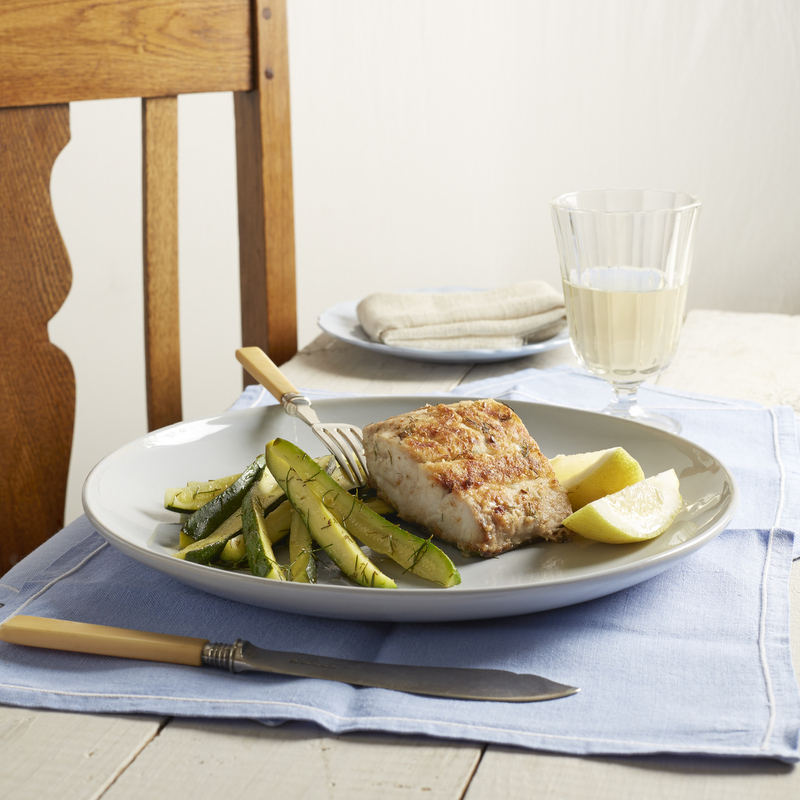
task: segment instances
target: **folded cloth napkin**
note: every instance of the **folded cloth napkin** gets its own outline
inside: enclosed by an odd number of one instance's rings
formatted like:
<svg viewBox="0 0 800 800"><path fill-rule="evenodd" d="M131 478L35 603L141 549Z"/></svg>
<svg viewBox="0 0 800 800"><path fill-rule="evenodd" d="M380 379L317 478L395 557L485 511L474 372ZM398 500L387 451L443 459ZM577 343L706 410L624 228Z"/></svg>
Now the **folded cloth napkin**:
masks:
<svg viewBox="0 0 800 800"><path fill-rule="evenodd" d="M366 297L357 305L357 315L362 327L373 341L393 346L427 350L511 349L550 338L565 326L564 300L560 293L544 281L529 281L489 291L381 292Z"/></svg>
<svg viewBox="0 0 800 800"><path fill-rule="evenodd" d="M800 696L790 660L788 584L793 540L800 523L800 459L794 413L789 410L646 388L641 397L646 405L666 408L681 421L685 434L722 458L736 476L742 499L730 528L689 558L651 580L612 595L575 606L512 618L444 624L405 624L318 619L247 606L201 592L127 558L100 537L82 516L0 579L0 622L18 612L228 641L241 637L272 648L381 662L495 668L537 673L582 688L580 693L560 700L527 704L476 702L431 698L317 680L255 674L234 675L215 670L41 650L0 643L0 703L77 711L252 718L271 725L287 720L307 720L335 732L358 730L418 734L575 754L691 754L779 759L790 763L799 760ZM553 402L576 402L596 410L606 405L607 385L575 370L524 371L508 378L460 386L457 394ZM268 402L253 386L235 404L241 408Z"/></svg>

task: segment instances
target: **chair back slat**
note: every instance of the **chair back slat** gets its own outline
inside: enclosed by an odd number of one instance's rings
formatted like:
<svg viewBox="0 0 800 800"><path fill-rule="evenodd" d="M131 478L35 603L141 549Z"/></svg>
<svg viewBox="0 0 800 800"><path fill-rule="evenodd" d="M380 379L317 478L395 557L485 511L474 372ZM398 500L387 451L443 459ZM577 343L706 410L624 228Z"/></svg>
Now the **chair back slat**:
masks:
<svg viewBox="0 0 800 800"><path fill-rule="evenodd" d="M182 417L180 354L178 248L178 114L176 97L142 99L143 175L143 230L146 390L149 431L180 421Z"/></svg>
<svg viewBox="0 0 800 800"><path fill-rule="evenodd" d="M53 162L69 140L69 111L66 105L43 107L0 109L0 312L0 402L0 497L0 573L63 527L66 487L74 422L75 382L72 367L66 355L48 340L47 325L67 296L71 282L71 266L54 216L49 187Z"/></svg>
<svg viewBox="0 0 800 800"><path fill-rule="evenodd" d="M296 271L295 266L292 159L289 96L289 62L287 42L286 2L255 1L257 91L234 94L234 104L236 121L241 293L243 342L245 346L261 346L278 365L286 361L297 351ZM244 373L245 384L255 382L251 375Z"/></svg>
<svg viewBox="0 0 800 800"><path fill-rule="evenodd" d="M4 0L0 5L0 107L49 104L91 99L130 97L155 97L197 92L242 91L253 89L253 64L251 48L251 3L244 0L57 0Z"/></svg>

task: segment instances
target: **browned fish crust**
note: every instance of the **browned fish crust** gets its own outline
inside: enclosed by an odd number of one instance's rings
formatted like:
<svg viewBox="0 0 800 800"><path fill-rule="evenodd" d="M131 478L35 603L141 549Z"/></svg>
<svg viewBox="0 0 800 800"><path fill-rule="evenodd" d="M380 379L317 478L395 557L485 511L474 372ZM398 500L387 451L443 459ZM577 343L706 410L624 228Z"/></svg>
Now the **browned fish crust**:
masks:
<svg viewBox="0 0 800 800"><path fill-rule="evenodd" d="M517 415L509 407L497 401L489 399L428 406L367 426L364 430L365 452L372 484L383 498L394 505L401 517L420 526L467 553L490 557L537 539L560 540L567 534L560 524L572 512L567 494L558 482L550 464Z"/></svg>

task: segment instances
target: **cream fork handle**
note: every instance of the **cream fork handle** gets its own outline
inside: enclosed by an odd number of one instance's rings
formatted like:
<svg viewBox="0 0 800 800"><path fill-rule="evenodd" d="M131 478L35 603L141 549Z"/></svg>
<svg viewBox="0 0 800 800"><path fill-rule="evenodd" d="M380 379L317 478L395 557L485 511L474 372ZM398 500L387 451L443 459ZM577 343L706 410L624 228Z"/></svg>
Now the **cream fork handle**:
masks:
<svg viewBox="0 0 800 800"><path fill-rule="evenodd" d="M279 402L286 394L298 394L297 389L293 385L261 348L257 347L244 347L236 350L236 358L242 364L246 371L271 393Z"/></svg>

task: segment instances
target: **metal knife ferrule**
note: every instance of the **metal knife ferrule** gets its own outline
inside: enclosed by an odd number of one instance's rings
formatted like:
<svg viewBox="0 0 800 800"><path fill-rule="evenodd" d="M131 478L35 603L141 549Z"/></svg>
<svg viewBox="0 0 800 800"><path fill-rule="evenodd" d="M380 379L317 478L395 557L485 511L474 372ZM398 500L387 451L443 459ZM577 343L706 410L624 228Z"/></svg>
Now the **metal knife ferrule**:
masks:
<svg viewBox="0 0 800 800"><path fill-rule="evenodd" d="M234 644L229 644L208 642L203 647L201 653L202 665L215 667L236 673L250 669L243 659L243 645L248 644L239 638Z"/></svg>

